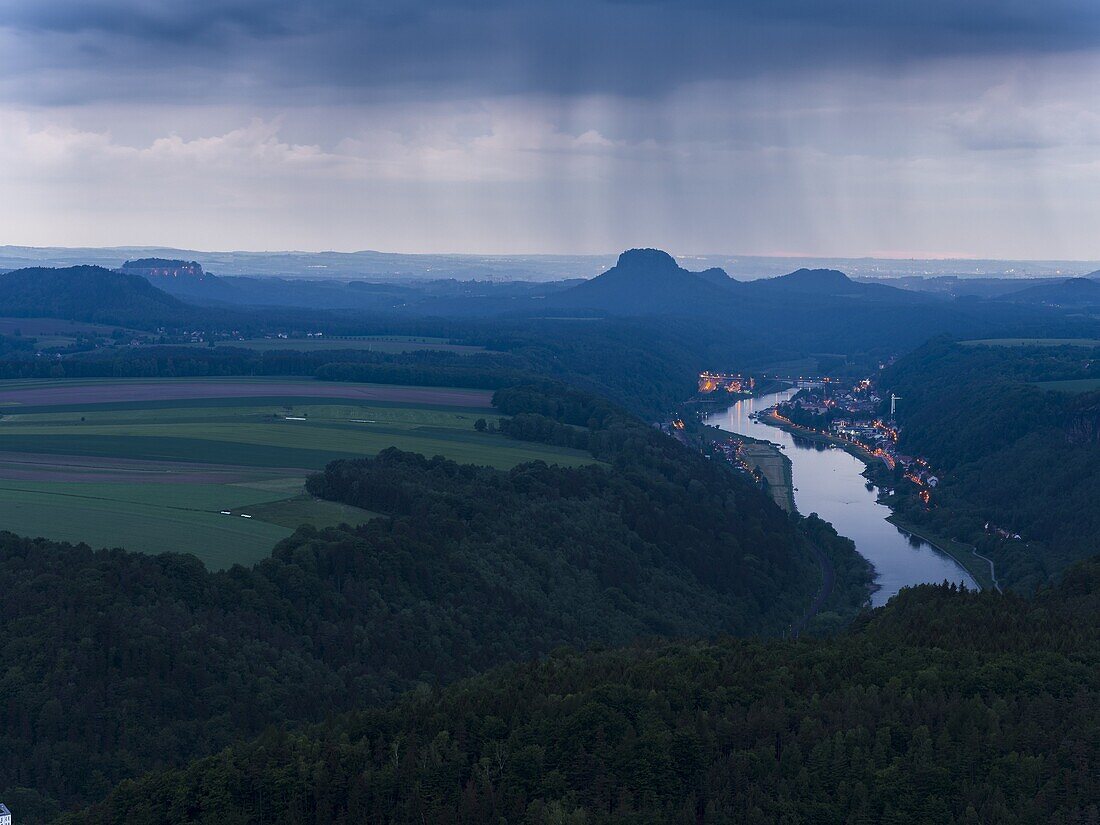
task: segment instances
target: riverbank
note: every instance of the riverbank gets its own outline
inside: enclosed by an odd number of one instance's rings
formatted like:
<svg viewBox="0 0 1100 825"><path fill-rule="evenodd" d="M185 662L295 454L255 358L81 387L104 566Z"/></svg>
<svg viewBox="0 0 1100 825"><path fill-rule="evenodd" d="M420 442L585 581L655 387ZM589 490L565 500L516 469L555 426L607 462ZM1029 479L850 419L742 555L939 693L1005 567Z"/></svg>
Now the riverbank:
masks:
<svg viewBox="0 0 1100 825"><path fill-rule="evenodd" d="M793 474L791 461L780 449L771 443L756 441L750 441L746 439L742 451L746 461L751 466L758 467L768 483L768 490L776 504L789 513L797 513L793 492Z"/></svg>
<svg viewBox="0 0 1100 825"><path fill-rule="evenodd" d="M741 453L745 463L750 469L758 467L766 480L769 494L779 507L789 513L797 513L793 493L793 471L790 459L773 443L743 435L736 435L737 439L741 442ZM711 443L728 441L729 433L718 428L703 426L703 440Z"/></svg>
<svg viewBox="0 0 1100 825"><path fill-rule="evenodd" d="M767 491L777 506L793 516L803 533L808 551L818 565L821 575L821 582L805 614L790 626L792 639L807 631L827 634L839 631L869 602L880 586L875 582L875 571L871 562L858 552L850 539L839 536L832 526L815 516L805 518L798 513L793 496L793 462L775 442L705 424L700 429L675 430L674 435L686 445L700 448L713 459L726 452L732 439L739 442L737 463L760 471L767 483Z"/></svg>
<svg viewBox="0 0 1100 825"><path fill-rule="evenodd" d="M754 387L751 392L734 394L714 391L705 395L699 394L685 402L685 406L695 406L701 415L713 415L729 408L740 402L772 394L789 388L788 383L769 380L764 380Z"/></svg>
<svg viewBox="0 0 1100 825"><path fill-rule="evenodd" d="M779 415L772 409L760 414L761 421L790 433L795 436L817 443L832 445L840 448L869 464L881 460L871 452L848 441L798 425Z"/></svg>
<svg viewBox="0 0 1100 825"><path fill-rule="evenodd" d="M797 429L775 427L765 411L791 395L784 391L755 400L740 402L728 411L712 417L706 422L734 435L777 444L792 463L793 482L797 487L796 499L799 510L807 515L806 522L812 524L814 513L854 544L844 556L861 557L860 564L868 563L874 568L874 582L879 589L870 594L872 607L884 604L903 587L926 583L956 582L974 589L981 587L972 574L952 556L922 541L918 543L885 519L893 513L877 495L866 475L876 469L881 476L887 471L886 465L866 460L867 456L844 449L825 449L807 441ZM854 578L837 564L837 584ZM861 587L860 600L868 596ZM815 438L818 442L831 443L827 439Z"/></svg>
<svg viewBox="0 0 1100 825"><path fill-rule="evenodd" d="M995 578L992 560L977 553L973 546L937 535L894 514L885 519L900 529L919 538L953 558L968 571L983 590L994 589L1001 591L999 584Z"/></svg>
<svg viewBox="0 0 1100 825"><path fill-rule="evenodd" d="M971 546L931 533L904 520L893 512L886 520L900 529L921 539L942 553L952 558L971 575L981 589L999 589L990 560L976 554ZM818 443L835 445L863 461L870 469L882 460L866 449L839 438L800 426L779 415L772 409L760 415L762 421L799 437Z"/></svg>

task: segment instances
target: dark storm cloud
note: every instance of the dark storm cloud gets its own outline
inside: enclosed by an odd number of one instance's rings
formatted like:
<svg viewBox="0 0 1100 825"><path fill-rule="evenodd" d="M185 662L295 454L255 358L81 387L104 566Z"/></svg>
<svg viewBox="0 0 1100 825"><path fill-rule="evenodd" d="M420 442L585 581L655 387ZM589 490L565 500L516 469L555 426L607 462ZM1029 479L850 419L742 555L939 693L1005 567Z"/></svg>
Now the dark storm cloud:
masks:
<svg viewBox="0 0 1100 825"><path fill-rule="evenodd" d="M363 99L389 94L511 93L655 95L688 83L772 74L798 74L830 68L870 67L886 71L931 57L1037 54L1090 49L1100 44L1100 4L1089 0L1057 0L1045 3L1016 0L755 0L664 2L621 0L390 2L239 0L168 2L148 0L14 0L0 5L0 30L6 34L4 95L36 103L122 98L212 100Z"/></svg>

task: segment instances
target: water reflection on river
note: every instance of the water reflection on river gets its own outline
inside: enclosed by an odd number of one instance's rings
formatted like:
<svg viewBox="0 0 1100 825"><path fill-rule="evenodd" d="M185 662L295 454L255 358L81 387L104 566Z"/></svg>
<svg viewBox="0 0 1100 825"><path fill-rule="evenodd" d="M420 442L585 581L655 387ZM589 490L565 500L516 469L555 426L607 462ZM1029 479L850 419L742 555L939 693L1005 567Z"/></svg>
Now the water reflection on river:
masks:
<svg viewBox="0 0 1100 825"><path fill-rule="evenodd" d="M879 588L872 598L872 605L881 606L902 587L919 583L953 581L977 589L973 579L957 562L924 542L903 532L885 520L891 511L876 500L876 491L867 489L863 462L840 448L830 448L794 437L781 429L760 423L749 417L753 412L764 410L789 397L793 390L738 402L727 410L713 414L706 421L725 430L781 444L792 463L795 502L800 513L807 514L814 512L834 526L839 533L852 539L858 551L873 563Z"/></svg>

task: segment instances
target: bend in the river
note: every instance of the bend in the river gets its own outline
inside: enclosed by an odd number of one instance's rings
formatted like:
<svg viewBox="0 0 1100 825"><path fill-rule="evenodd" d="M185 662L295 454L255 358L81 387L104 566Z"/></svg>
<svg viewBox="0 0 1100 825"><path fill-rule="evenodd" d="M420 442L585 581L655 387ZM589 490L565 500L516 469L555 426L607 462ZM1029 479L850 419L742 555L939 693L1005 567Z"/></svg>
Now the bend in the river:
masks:
<svg viewBox="0 0 1100 825"><path fill-rule="evenodd" d="M978 589L976 582L956 561L924 541L905 532L884 519L891 514L889 508L878 502L876 491L867 489L863 462L844 450L798 439L785 431L753 420L752 413L765 410L791 396L792 390L740 401L725 411L711 414L706 422L722 429L782 445L792 464L795 502L800 513L815 513L832 524L839 533L852 539L857 549L875 567L878 589L871 598L874 606L882 605L902 587L921 583L964 582L968 588Z"/></svg>

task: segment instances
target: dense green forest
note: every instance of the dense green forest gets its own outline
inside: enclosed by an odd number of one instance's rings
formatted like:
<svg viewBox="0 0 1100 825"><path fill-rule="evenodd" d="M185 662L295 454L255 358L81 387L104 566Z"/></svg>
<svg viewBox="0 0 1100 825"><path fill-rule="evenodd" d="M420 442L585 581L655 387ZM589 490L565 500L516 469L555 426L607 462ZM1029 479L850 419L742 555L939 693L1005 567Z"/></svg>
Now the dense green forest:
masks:
<svg viewBox="0 0 1100 825"><path fill-rule="evenodd" d="M1060 393L1036 386L1037 382L1095 377L1100 348L971 346L937 340L906 356L883 372L882 385L901 396L897 414L903 425L899 447L904 452L927 457L941 480L926 508L906 485L893 503L907 520L929 527L940 534L972 543L995 562L1000 583L1029 592L1059 574L1069 564L1100 551L1100 392ZM1022 538L1004 537L997 530Z"/></svg>
<svg viewBox="0 0 1100 825"><path fill-rule="evenodd" d="M541 320L488 322L437 319L399 322L393 319L363 318L340 332L362 334L428 335L487 348L487 352L470 354L426 350L404 353L381 353L358 349L303 352L288 349L261 352L230 347L143 346L136 348L105 348L58 358L35 357L34 347L11 339L0 350L0 378L176 377L199 376L298 375L334 380L468 387L494 389L547 376L602 395L649 419L662 416L693 394L700 365L727 369L757 366L793 355L789 349L728 336L715 322L658 321L638 319L574 321Z"/></svg>
<svg viewBox="0 0 1100 825"><path fill-rule="evenodd" d="M110 347L38 357L32 349L0 348L0 378L123 377L278 374L315 375L336 380L361 380L495 388L515 382L517 375L555 378L608 397L632 411L651 417L663 414L692 394L699 369L750 369L800 354L789 342L776 343L773 336L732 328L726 319L679 316L612 318L582 312L542 318L544 308L535 303L492 302L480 311L479 298L432 300L416 311L403 300L390 307L331 309L263 306L195 306L166 293L139 275L80 266L62 269L32 268L5 274L0 292L5 314L17 316L46 316L121 325L118 341L130 341L129 329L158 330L158 337L194 337L228 343L235 338L275 333L321 331L330 336L399 335L428 336L486 348L488 356L461 356L440 352L384 356L359 350L300 353L221 349L207 353L192 347Z"/></svg>
<svg viewBox="0 0 1100 825"><path fill-rule="evenodd" d="M312 494L385 514L357 528L300 529L257 565L210 573L191 555L153 556L0 535L0 708L0 799L17 811L19 822L362 822L1024 822L1097 823L1100 562L1071 566L1096 553L1100 531L1100 395L1046 392L1035 382L1093 377L1100 349L967 347L938 339L885 370L883 384L902 395L903 451L927 456L943 479L928 508L902 483L894 503L907 519L975 544L996 560L1000 580L1023 594L965 593L948 586L908 589L882 610L861 614L871 577L867 562L823 520L786 515L733 468L691 447L653 427L693 393L700 368L750 370L790 359L858 368L931 329L1083 329L1093 322L993 303L854 306L842 299L761 297L754 307L693 318L653 317L405 317L334 311L193 307L149 293L148 317L239 331L322 328L328 333L432 336L485 348L485 352L256 351L223 347L138 346L39 356L31 342L0 337L0 378L299 375L328 380L490 388L503 419L479 425L497 436L588 450L592 463L571 469L535 462L503 471L390 449L373 458L335 462L307 482ZM823 570L836 576L827 598L815 602Z"/></svg>
<svg viewBox="0 0 1100 825"><path fill-rule="evenodd" d="M175 346L152 346L131 350L102 350L63 360L15 358L0 361L0 379L111 377L115 378L271 376L286 375L314 376L329 380L357 380L404 384L451 385L493 389L530 376L522 368L524 362L506 353L459 355L451 352L427 350L393 354L359 350L302 352L293 350L258 351L228 347L198 348Z"/></svg>
<svg viewBox="0 0 1100 825"><path fill-rule="evenodd" d="M826 640L665 643L589 652L560 651L536 663L507 667L444 689L415 691L388 707L352 713L293 736L275 730L186 767L120 785L105 802L63 821L68 825L181 823L356 822L695 823L1090 823L1100 817L1100 777L1094 762L1100 743L1100 573L1100 559L1072 570L1060 585L1031 599L928 585L906 590L842 635Z"/></svg>
<svg viewBox="0 0 1100 825"><path fill-rule="evenodd" d="M506 472L389 450L372 459L336 462L308 482L311 491L388 514L357 528L301 529L255 567L210 573L193 556L151 556L0 535L1 654L9 664L0 680L6 720L0 735L1 798L20 801L24 815L99 798L118 780L209 753L266 729L319 721L329 714L391 700L404 690L434 687L500 664L549 653L560 646L622 645L642 637L710 637L721 633L782 635L803 619L821 577L809 544L811 535L851 576L827 606L829 623L850 617L866 596L866 577L849 543L818 522L802 528L740 477L607 402L549 381L500 390L496 401L504 412L585 434L594 462L574 470L534 462Z"/></svg>
<svg viewBox="0 0 1100 825"><path fill-rule="evenodd" d="M0 277L0 305L5 315L23 317L41 316L129 326L137 325L151 327L188 322L194 308L158 289L141 276L113 271L97 266L74 266L63 268L35 267L17 270Z"/></svg>
<svg viewBox="0 0 1100 825"><path fill-rule="evenodd" d="M605 395L628 408L648 416L664 412L691 394L693 377L702 369L751 371L796 358L869 364L916 345L932 334L1031 335L1079 336L1096 334L1096 321L1053 308L980 300L942 300L881 285L856 284L841 276L839 293L828 277L822 285L805 278L743 284L726 279L724 287L700 280L704 301L691 300L678 268L666 254L674 273L636 272L615 282L596 304L555 303L569 294L584 296L611 274L547 295L528 295L523 288L510 298L428 294L408 285L379 304L337 303L331 307L224 305L197 306L170 295L139 276L95 267L37 268L7 273L0 288L0 301L9 315L54 317L102 322L172 336L222 341L263 334L320 331L329 336L382 334L432 336L475 345L513 356L528 375L550 376ZM252 358L245 352L236 366L183 351L166 357L148 353L142 346L135 352L66 353L62 362L28 356L18 365L0 362L0 377L53 377L97 374L138 375L153 370L243 370ZM365 362L353 353L338 353L325 362ZM354 291L369 292L394 288L361 283ZM653 276L664 287L652 290ZM468 378L455 366L456 378ZM635 307L635 298L650 297Z"/></svg>

